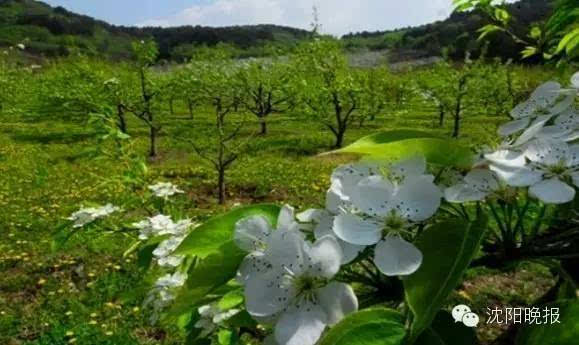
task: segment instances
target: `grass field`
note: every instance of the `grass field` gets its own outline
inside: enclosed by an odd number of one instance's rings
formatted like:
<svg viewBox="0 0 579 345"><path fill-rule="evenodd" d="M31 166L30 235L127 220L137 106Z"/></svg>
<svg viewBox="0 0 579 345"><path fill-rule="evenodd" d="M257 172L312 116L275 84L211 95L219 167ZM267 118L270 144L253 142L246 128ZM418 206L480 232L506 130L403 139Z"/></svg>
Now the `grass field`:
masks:
<svg viewBox="0 0 579 345"><path fill-rule="evenodd" d="M85 154L95 146L96 136L84 126L63 122L13 120L0 124L0 229L0 344L56 345L61 344L121 345L136 344L182 344L182 338L175 330L149 325L149 311L141 305L148 288L141 283L143 275L137 267L134 256L121 257L130 242L129 238L117 235L95 238L91 235L80 233L59 250L51 250L52 235L65 218L87 201L102 204L109 202L118 203L128 197L124 191L107 182L107 178L121 172L114 160L93 158ZM332 141L331 134L317 123L285 115L275 115L270 119L268 136L252 138L247 152L228 172L227 205L218 207L215 197L215 174L208 164L198 158L186 142L172 134L179 131L181 137L196 137L214 124L209 115L200 113L194 120L189 120L181 108L176 114L168 119L159 146L160 156L149 164L149 182L171 181L187 192L177 201L186 207L186 216L200 221L233 205L262 202L289 203L301 209L321 204L333 168L353 157L331 156L317 157L318 153L328 151ZM449 303L467 302L482 314L495 303L514 305L531 301L543 294L553 283L548 270L528 265L516 273L487 270L469 270L468 278ZM451 122L438 129L436 114L426 111L401 111L383 116L360 127L353 125L346 135L347 143L382 129L402 128L427 129L450 139ZM463 124L464 132L459 141L472 145L492 140L498 124L507 118L466 115ZM129 132L137 141L137 150L146 155L147 132L136 119L129 122ZM490 341L501 329L483 326L478 329L483 340ZM259 129L257 122L248 126L242 136L247 136ZM132 214L122 221L136 221L140 215Z"/></svg>

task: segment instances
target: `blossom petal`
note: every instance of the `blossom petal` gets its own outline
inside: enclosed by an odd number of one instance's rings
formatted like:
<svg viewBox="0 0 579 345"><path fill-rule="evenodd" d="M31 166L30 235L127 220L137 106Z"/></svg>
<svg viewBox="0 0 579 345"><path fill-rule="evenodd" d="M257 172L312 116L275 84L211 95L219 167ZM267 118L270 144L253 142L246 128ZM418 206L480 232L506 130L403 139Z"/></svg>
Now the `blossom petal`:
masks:
<svg viewBox="0 0 579 345"><path fill-rule="evenodd" d="M275 338L280 345L314 345L320 338L327 324L327 317L324 311L321 307L310 302L303 302L298 306L288 309L288 311L282 314L275 327Z"/></svg>
<svg viewBox="0 0 579 345"><path fill-rule="evenodd" d="M566 166L568 167L572 167L579 166L579 143L571 145L570 144L569 151L565 160Z"/></svg>
<svg viewBox="0 0 579 345"><path fill-rule="evenodd" d="M252 277L246 281L244 292L247 311L252 315L261 317L270 316L284 309L289 301L293 298L295 292L291 284L285 281L284 272L276 270L271 270L264 273Z"/></svg>
<svg viewBox="0 0 579 345"><path fill-rule="evenodd" d="M309 251L309 255L314 265L315 274L327 278L331 278L339 271L343 256L341 247L335 237L330 235L327 235L316 241L310 249Z"/></svg>
<svg viewBox="0 0 579 345"><path fill-rule="evenodd" d="M335 214L339 212L340 207L344 204L344 202L340 196L332 189L331 189L327 191L326 196L326 202L325 206L326 210Z"/></svg>
<svg viewBox="0 0 579 345"><path fill-rule="evenodd" d="M243 285L248 280L254 276L265 273L271 266L267 260L264 253L260 252L253 252L246 256L240 265L237 275L236 279L239 283Z"/></svg>
<svg viewBox="0 0 579 345"><path fill-rule="evenodd" d="M498 134L501 136L508 136L516 133L519 132L524 129L527 128L530 122L531 121L529 117L524 117L524 118L517 120L512 121L507 123L500 126L498 130Z"/></svg>
<svg viewBox="0 0 579 345"><path fill-rule="evenodd" d="M304 248L304 235L298 231L278 231L273 232L268 242L265 254L270 264L277 270L283 271L285 267L296 267L303 263L304 257L303 246Z"/></svg>
<svg viewBox="0 0 579 345"><path fill-rule="evenodd" d="M422 156L416 156L409 159L404 160L394 165L391 170L392 173L400 177L413 176L421 175L425 173L426 169L426 159Z"/></svg>
<svg viewBox="0 0 579 345"><path fill-rule="evenodd" d="M423 256L419 249L415 247L412 243L406 241L399 236L393 235L395 236L388 236L377 244L375 248L374 262L381 272L388 276L409 275L415 272L420 266L422 262Z"/></svg>
<svg viewBox="0 0 579 345"><path fill-rule="evenodd" d="M348 165L341 166L335 169L331 177L332 189L342 200L349 201L353 188L363 179L369 176L373 176L378 173L378 169L377 165L371 164L350 164Z"/></svg>
<svg viewBox="0 0 579 345"><path fill-rule="evenodd" d="M328 318L327 322L329 325L333 325L339 322L347 315L358 310L358 300L351 286L345 283L331 282L331 283L320 289L316 292L317 299L319 303L324 310Z"/></svg>
<svg viewBox="0 0 579 345"><path fill-rule="evenodd" d="M336 236L333 230L334 216L329 213L322 217L317 225L314 230L315 239L319 239L327 235ZM343 255L342 258L342 264L346 264L350 262L355 259L358 255L366 246L350 244L344 241L337 237L338 242L341 246Z"/></svg>
<svg viewBox="0 0 579 345"><path fill-rule="evenodd" d="M491 163L496 164L503 166L520 167L525 166L526 162L525 157L522 153L512 150L500 150L492 153L486 154L483 157Z"/></svg>
<svg viewBox="0 0 579 345"><path fill-rule="evenodd" d="M395 196L397 210L400 214L413 221L422 221L427 219L436 213L441 203L442 193L438 187L433 182L431 176L425 175L407 179L397 192Z"/></svg>
<svg viewBox="0 0 579 345"><path fill-rule="evenodd" d="M565 111L571 107L574 102L575 98L575 94L573 93L560 93L560 96L554 104L550 107L549 111L551 115L556 115L561 113Z"/></svg>
<svg viewBox="0 0 579 345"><path fill-rule="evenodd" d="M574 88L579 89L579 72L578 70L571 78L571 84L572 84Z"/></svg>
<svg viewBox="0 0 579 345"><path fill-rule="evenodd" d="M253 216L242 219L235 224L234 241L239 248L248 252L254 251L261 247L266 241L272 231L269 221L264 216Z"/></svg>
<svg viewBox="0 0 579 345"><path fill-rule="evenodd" d="M530 160L534 162L546 165L554 165L559 164L562 160L566 159L569 153L569 146L565 142L552 140L539 139L532 142L527 148L524 155Z"/></svg>
<svg viewBox="0 0 579 345"><path fill-rule="evenodd" d="M297 230L297 224L294 217L295 212L294 208L288 205L285 205L281 208L279 216L278 214L277 227L278 231L284 231Z"/></svg>
<svg viewBox="0 0 579 345"><path fill-rule="evenodd" d="M489 193L486 191L476 190L473 186L466 183L461 183L445 189L444 193L446 201L453 203L462 203L466 202L479 201L485 199Z"/></svg>
<svg viewBox="0 0 579 345"><path fill-rule="evenodd" d="M504 181L507 185L515 187L524 187L532 185L538 182L542 179L543 173L539 171L531 169L525 166L521 167L504 165L500 164L492 164L490 167L491 170L496 173L500 180Z"/></svg>
<svg viewBox="0 0 579 345"><path fill-rule="evenodd" d="M369 215L385 215L390 212L391 207L388 203L391 201L394 190L394 185L384 177L376 175L368 177L360 181L353 191L351 200L354 206Z"/></svg>
<svg viewBox="0 0 579 345"><path fill-rule="evenodd" d="M575 192L574 188L556 178L552 178L554 179L545 180L538 183L530 187L529 190L529 194L548 204L561 204L569 202L573 200L575 196Z"/></svg>
<svg viewBox="0 0 579 345"><path fill-rule="evenodd" d="M309 209L296 215L296 218L301 222L306 223L315 222L319 221L319 220L326 211L325 210L317 209Z"/></svg>
<svg viewBox="0 0 579 345"><path fill-rule="evenodd" d="M539 116L531 125L531 126L522 133L517 139L512 146L520 146L528 142L532 139L536 137L538 133L540 133L543 128L547 122L551 119L551 116Z"/></svg>
<svg viewBox="0 0 579 345"><path fill-rule="evenodd" d="M381 237L381 229L379 225L373 222L364 220L355 215L349 214L342 214L335 217L333 225L334 232L338 237L346 242L358 245L372 245L378 242Z"/></svg>
<svg viewBox="0 0 579 345"><path fill-rule="evenodd" d="M579 172L576 172L571 174L572 179L575 186L579 187Z"/></svg>

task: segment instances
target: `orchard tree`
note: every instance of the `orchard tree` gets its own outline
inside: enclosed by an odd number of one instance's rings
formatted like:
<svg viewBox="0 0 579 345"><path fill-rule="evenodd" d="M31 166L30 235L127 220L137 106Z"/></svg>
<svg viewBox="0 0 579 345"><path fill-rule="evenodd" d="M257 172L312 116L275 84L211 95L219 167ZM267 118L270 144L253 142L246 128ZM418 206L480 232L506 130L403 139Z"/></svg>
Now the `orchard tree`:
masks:
<svg viewBox="0 0 579 345"><path fill-rule="evenodd" d="M78 121L87 121L91 113L100 112L103 105L108 104L107 96L103 89L107 71L109 67L107 63L95 60L82 56L75 56L50 62L45 68L39 79L38 92L32 105L35 114L53 116L57 113L60 118Z"/></svg>
<svg viewBox="0 0 579 345"><path fill-rule="evenodd" d="M127 114L133 111L138 95L134 87L137 83L137 81L131 73L126 73L129 69L124 64L114 70L114 76L104 82L104 88L105 92L108 97L108 101L114 110L115 123L118 129L123 133L127 134Z"/></svg>
<svg viewBox="0 0 579 345"><path fill-rule="evenodd" d="M212 165L217 174L217 195L219 204L224 204L226 200L226 173L245 150L250 138L243 142L239 139L240 133L246 121L244 115L236 112L239 106L240 98L240 88L235 76L237 72L232 60L228 58L226 54L216 50L215 57L210 61L193 62L190 68L198 73L201 78L200 83L200 95L204 104L211 105L215 119L215 126L211 126L209 132L201 138L196 137L188 139L197 154Z"/></svg>
<svg viewBox="0 0 579 345"><path fill-rule="evenodd" d="M280 113L288 110L292 105L292 93L289 87L290 71L289 66L276 60L272 61L255 60L249 62L239 70L237 75L240 83L242 93L241 101L245 109L257 117L260 123L260 135L267 135L267 118L274 113Z"/></svg>
<svg viewBox="0 0 579 345"><path fill-rule="evenodd" d="M355 118L356 114L360 110L362 87L359 80L349 67L345 56L338 41L327 39L315 39L301 46L294 60L297 79L294 83L295 91L304 107L305 112L328 128L335 137L334 149L342 147L346 131Z"/></svg>
<svg viewBox="0 0 579 345"><path fill-rule="evenodd" d="M146 41L134 42L132 46L136 59L136 66L138 77L138 83L140 91L139 99L138 103L133 110L133 114L145 123L149 129L149 157L153 158L157 156L157 137L161 129L161 125L154 111L154 104L160 96L159 87L152 75L151 68L156 61L159 53L157 45L153 40Z"/></svg>
<svg viewBox="0 0 579 345"><path fill-rule="evenodd" d="M201 90L202 70L204 69L199 70L196 68L196 64L192 63L177 71L175 77L178 82L179 88L178 92L180 97L185 103L187 107L189 118L193 121L195 113L195 109L202 104L203 98Z"/></svg>
<svg viewBox="0 0 579 345"><path fill-rule="evenodd" d="M456 67L447 62L442 62L438 64L431 69L421 74L418 80L419 87L427 98L434 100L439 111L439 121L442 126L445 114L451 115L453 119L453 124L452 137L457 138L460 134L461 122L465 109L469 106L470 96L469 91L470 83L473 73L472 68L473 62L467 58L464 64Z"/></svg>

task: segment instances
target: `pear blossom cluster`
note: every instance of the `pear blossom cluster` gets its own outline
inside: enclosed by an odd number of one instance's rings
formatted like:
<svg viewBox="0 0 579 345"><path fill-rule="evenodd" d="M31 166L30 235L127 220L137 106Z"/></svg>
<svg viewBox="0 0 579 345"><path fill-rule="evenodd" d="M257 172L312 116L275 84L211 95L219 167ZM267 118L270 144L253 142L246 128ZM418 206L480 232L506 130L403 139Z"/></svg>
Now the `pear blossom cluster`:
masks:
<svg viewBox="0 0 579 345"><path fill-rule="evenodd" d="M184 193L184 191L180 189L176 186L171 183L167 182L160 182L155 184L148 187L149 189L153 194L155 196L160 198L167 199L171 196Z"/></svg>
<svg viewBox="0 0 579 345"><path fill-rule="evenodd" d="M194 327L202 330L200 334L201 337L206 337L213 333L216 330L226 321L240 312L242 310L233 308L227 310L223 310L219 307L217 303L212 303L214 304L205 305L198 308L198 312L200 316L199 320L195 323Z"/></svg>
<svg viewBox="0 0 579 345"><path fill-rule="evenodd" d="M571 89L565 89L557 82L548 82L541 85L532 93L529 99L515 107L510 114L513 120L499 128L499 135L504 139L497 151L483 153L483 159L461 181L445 190L445 197L448 202L459 203L483 200L506 188L528 188L528 194L546 204L564 204L574 200L579 181L579 110L575 103L579 88L579 71L571 78Z"/></svg>
<svg viewBox="0 0 579 345"><path fill-rule="evenodd" d="M322 236L312 242L307 239L295 217L293 208L285 205L281 210L275 229L264 216L254 216L241 220L236 224L235 241L240 248L249 252L239 268L238 281L244 288L246 311L259 322L275 324L271 342L283 345L313 345L319 340L326 327L336 324L346 315L358 309L358 302L353 290L349 285L334 280L343 260L342 248L336 237L330 235Z"/></svg>
<svg viewBox="0 0 579 345"><path fill-rule="evenodd" d="M310 209L295 215L292 206L284 205L274 226L263 216L251 216L236 223L234 239L237 246L248 253L238 269L237 281L244 287L246 311L259 322L273 324L274 330L267 343L282 345L314 345L324 331L358 308L357 297L350 286L335 279L342 266L364 260L371 260L377 270L387 276L407 276L416 272L422 264L423 255L414 242L417 235L438 212L443 202L458 203L482 201L507 189L526 188L530 196L548 204L560 204L572 201L579 186L579 112L574 103L579 90L579 72L573 76L570 89L563 88L558 82L548 82L539 86L526 101L516 106L509 115L514 119L498 129L503 142L497 150L486 149L465 176L458 174L458 178L436 178L428 169L425 158L418 156L390 164L365 162L339 166L333 173L323 209Z"/></svg>
<svg viewBox="0 0 579 345"><path fill-rule="evenodd" d="M150 317L150 322L155 323L158 319L161 311L172 303L176 297L175 292L178 288L182 287L185 283L187 278L187 274L178 271L173 273L169 273L159 278L154 284L153 288L149 292L143 304L146 306L151 305L153 309L153 312Z"/></svg>
<svg viewBox="0 0 579 345"><path fill-rule="evenodd" d="M185 257L178 255L173 255L173 253L186 237L193 228L197 226L189 219L182 220L175 222L168 216L160 214L132 224L135 228L139 230L139 240L145 240L159 236L167 235L169 237L162 241L153 252L158 264L163 267L178 267L182 262Z"/></svg>
<svg viewBox="0 0 579 345"><path fill-rule="evenodd" d="M98 219L104 218L113 213L122 210L118 207L114 206L111 204L106 204L108 205L98 207L94 207L82 208L74 213L66 219L73 221L73 228L80 228L92 223Z"/></svg>

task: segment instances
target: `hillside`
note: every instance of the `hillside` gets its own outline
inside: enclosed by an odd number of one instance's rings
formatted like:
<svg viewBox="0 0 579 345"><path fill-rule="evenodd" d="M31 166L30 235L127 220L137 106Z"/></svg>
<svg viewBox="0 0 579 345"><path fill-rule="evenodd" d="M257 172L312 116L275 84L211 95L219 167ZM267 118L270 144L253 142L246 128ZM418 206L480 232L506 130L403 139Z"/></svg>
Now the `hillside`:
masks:
<svg viewBox="0 0 579 345"><path fill-rule="evenodd" d="M390 49L396 51L401 55L410 52L416 57L438 55L445 49L452 58L463 58L467 50L477 56L481 48L481 43L477 41L478 35L477 30L489 23L484 14L475 12L469 13L452 13L450 17L445 20L417 27L406 28L390 31L366 32L352 33L342 37L348 50L357 50L362 49L377 50ZM545 20L550 14L552 10L552 0L524 0L508 5L508 9L514 18L514 31L522 37L526 36L528 29L531 24ZM488 56L518 59L522 47L504 34L491 35L488 50Z"/></svg>
<svg viewBox="0 0 579 345"><path fill-rule="evenodd" d="M51 57L67 55L78 50L86 54L121 59L130 57L130 41L152 37L159 43L161 59L182 61L191 55L195 48L201 45L213 46L219 43L230 44L236 56L243 57L268 55L267 45L287 51L309 35L308 31L287 27L271 25L237 26L219 28L195 26L185 26L169 28L145 28L116 26L86 16L73 13L61 7L52 7L42 2L33 0L0 0L0 46L14 46L21 43L27 47L27 52L34 55ZM353 53L362 50L381 51L388 50L390 59L396 61L437 56L445 49L452 58L462 58L467 50L477 55L482 45L477 40L477 30L489 22L484 15L476 13L453 13L448 19L423 26L388 31L352 33L342 38L347 49ZM525 35L530 24L545 19L551 11L551 0L523 0L509 6L515 20L515 32ZM492 36L487 55L518 59L521 48L508 37L499 34Z"/></svg>
<svg viewBox="0 0 579 345"><path fill-rule="evenodd" d="M250 55L259 55L265 43L281 46L291 45L308 35L307 31L287 27L272 25L237 26L218 28L195 26L186 26L171 28L144 28L115 26L86 16L73 13L61 7L52 7L42 2L33 0L0 0L0 46L14 46L21 43L25 45L30 53L49 57L66 55L77 50L87 54L106 56L117 59L129 57L131 41L153 36L160 46L162 59L179 59L190 50L192 46L203 45L211 46L221 42L230 44Z"/></svg>

